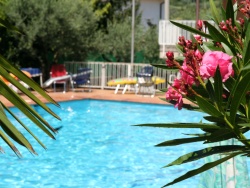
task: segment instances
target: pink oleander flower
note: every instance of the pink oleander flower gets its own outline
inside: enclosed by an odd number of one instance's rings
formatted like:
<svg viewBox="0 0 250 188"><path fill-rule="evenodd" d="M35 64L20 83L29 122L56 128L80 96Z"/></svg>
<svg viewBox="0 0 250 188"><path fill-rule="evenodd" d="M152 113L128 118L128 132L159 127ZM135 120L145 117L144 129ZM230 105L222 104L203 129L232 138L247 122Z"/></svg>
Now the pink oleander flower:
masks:
<svg viewBox="0 0 250 188"><path fill-rule="evenodd" d="M222 81L225 82L231 75L232 77L234 73L232 65L233 65L232 60L232 56L229 56L228 54L218 51L208 51L210 52L206 52L203 56L202 63L200 67L200 74L203 79L207 79L211 77L214 77L214 75L216 71L217 66L219 66L220 72L222 77Z"/></svg>
<svg viewBox="0 0 250 188"><path fill-rule="evenodd" d="M172 85L173 87L179 90L180 88L181 90L182 83L180 79L175 79Z"/></svg>
<svg viewBox="0 0 250 188"><path fill-rule="evenodd" d="M185 61L184 62L182 66L182 69L180 71L181 77L183 81L187 84L191 86L192 85L196 82L195 76L192 68L187 65Z"/></svg>
<svg viewBox="0 0 250 188"><path fill-rule="evenodd" d="M191 47L193 43L192 42L191 40L187 40L185 41L186 43L186 47L189 48Z"/></svg>
<svg viewBox="0 0 250 188"><path fill-rule="evenodd" d="M203 54L198 50L196 50L194 54L195 56L198 60L202 60Z"/></svg>
<svg viewBox="0 0 250 188"><path fill-rule="evenodd" d="M171 87L169 87L168 91L166 93L166 99L168 100L172 100L176 101L175 107L178 107L178 110L181 110L183 105L183 98L181 94L173 88Z"/></svg>

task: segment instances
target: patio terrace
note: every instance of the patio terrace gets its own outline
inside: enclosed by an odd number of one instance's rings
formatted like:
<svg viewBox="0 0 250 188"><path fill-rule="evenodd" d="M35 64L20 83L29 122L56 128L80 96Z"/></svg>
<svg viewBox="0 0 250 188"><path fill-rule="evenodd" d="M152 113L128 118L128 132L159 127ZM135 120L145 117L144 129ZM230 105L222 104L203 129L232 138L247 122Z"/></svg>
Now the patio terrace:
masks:
<svg viewBox="0 0 250 188"><path fill-rule="evenodd" d="M165 98L165 93L160 92L156 92L155 96L154 97L138 95L131 91L127 91L125 94L121 94L122 91L119 91L118 94L114 94L114 90L108 90L94 89L93 88L91 92L87 92L77 91L75 92L69 91L65 93L61 92L54 92L50 89L49 88L48 93L54 100L58 102L62 101L77 100L87 99L108 100L120 101L137 102L143 103L162 104L167 104L166 102L160 99L161 98ZM5 97L0 96L0 100L6 105L10 107L10 106L14 106L8 101L4 98ZM26 96L21 94L21 95L24 99L24 100L30 104L35 104ZM38 97L45 103L48 102L45 100L39 95L35 92L33 93Z"/></svg>

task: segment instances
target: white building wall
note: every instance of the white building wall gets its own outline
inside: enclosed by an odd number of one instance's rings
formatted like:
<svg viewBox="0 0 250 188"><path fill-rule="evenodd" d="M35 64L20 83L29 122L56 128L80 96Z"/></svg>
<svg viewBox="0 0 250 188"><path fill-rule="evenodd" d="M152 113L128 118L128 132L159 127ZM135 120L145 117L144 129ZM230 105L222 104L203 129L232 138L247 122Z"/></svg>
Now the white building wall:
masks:
<svg viewBox="0 0 250 188"><path fill-rule="evenodd" d="M165 1L161 0L140 0L140 10L138 11L142 12L142 24L146 26L147 26L147 22L150 20L151 23L156 25L158 26L160 20L161 14L161 4Z"/></svg>

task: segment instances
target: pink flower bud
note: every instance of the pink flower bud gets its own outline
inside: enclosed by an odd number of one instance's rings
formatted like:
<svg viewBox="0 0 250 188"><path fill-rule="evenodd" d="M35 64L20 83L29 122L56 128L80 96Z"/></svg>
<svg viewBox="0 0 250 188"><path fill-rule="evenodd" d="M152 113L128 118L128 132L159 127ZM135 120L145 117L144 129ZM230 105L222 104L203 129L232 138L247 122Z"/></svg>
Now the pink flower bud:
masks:
<svg viewBox="0 0 250 188"><path fill-rule="evenodd" d="M193 41L189 40L184 41L186 42L186 47L188 48L192 47L192 42Z"/></svg>
<svg viewBox="0 0 250 188"><path fill-rule="evenodd" d="M225 25L221 27L222 30L227 31L228 31L228 29L226 25Z"/></svg>
<svg viewBox="0 0 250 188"><path fill-rule="evenodd" d="M239 21L242 28L244 25L244 21L245 23L244 19L240 18L239 17Z"/></svg>
<svg viewBox="0 0 250 188"><path fill-rule="evenodd" d="M227 95L226 94L222 94L222 96L225 100L227 97Z"/></svg>
<svg viewBox="0 0 250 188"><path fill-rule="evenodd" d="M197 23L197 28L198 30L202 30L203 25L203 21L202 20L198 20Z"/></svg>
<svg viewBox="0 0 250 188"><path fill-rule="evenodd" d="M227 25L226 25L224 21L220 23L219 26L222 30L227 31L228 31Z"/></svg>
<svg viewBox="0 0 250 188"><path fill-rule="evenodd" d="M167 58L172 61L173 59L174 61L174 53L172 51L168 51L166 54Z"/></svg>
<svg viewBox="0 0 250 188"><path fill-rule="evenodd" d="M166 61L166 65L169 67L173 67L174 65L173 61L168 59Z"/></svg>

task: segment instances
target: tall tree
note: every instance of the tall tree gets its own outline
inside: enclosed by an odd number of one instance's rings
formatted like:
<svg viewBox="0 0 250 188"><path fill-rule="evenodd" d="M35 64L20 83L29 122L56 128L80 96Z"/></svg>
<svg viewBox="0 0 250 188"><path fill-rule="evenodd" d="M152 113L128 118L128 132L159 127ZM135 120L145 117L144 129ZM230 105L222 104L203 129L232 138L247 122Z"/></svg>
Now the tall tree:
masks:
<svg viewBox="0 0 250 188"><path fill-rule="evenodd" d="M97 14L100 18L99 22L99 28L103 29L105 30L108 26L108 22L113 22L114 20L119 21L121 21L125 19L126 17L131 16L131 0L91 0L91 3L96 15Z"/></svg>
<svg viewBox="0 0 250 188"><path fill-rule="evenodd" d="M173 20L195 20L196 16L196 0L170 0L170 19ZM199 10L200 14L199 15L200 19L210 19L211 15L210 16L209 1L207 0L200 0L200 5ZM222 0L216 0L214 1L217 7L221 7L222 3Z"/></svg>
<svg viewBox="0 0 250 188"><path fill-rule="evenodd" d="M26 0L9 0L9 1L4 8L6 14L9 19L13 21L13 24L24 33L21 35L11 35L16 39L14 46L10 46L13 52L10 56L11 60L18 63L22 66L42 67L44 71L45 76L48 76L50 64L57 63L66 58L74 59L74 60L86 58L87 54L91 47L90 43L93 37L94 32L97 27L97 17L93 12L90 2L79 0L74 0L74 3L70 0L57 1L51 0L45 0L38 2L35 0L24 1Z"/></svg>
<svg viewBox="0 0 250 188"><path fill-rule="evenodd" d="M95 54L101 56L104 61L113 62L131 62L131 17L127 17L127 19L122 22L116 21L108 23L107 32L103 32L102 30L99 30L95 38L94 45L96 50ZM140 63L153 63L159 59L159 47L157 37L157 27L153 26L146 29L140 24L136 24L135 26L134 47L135 54L141 54L143 58L140 58Z"/></svg>

